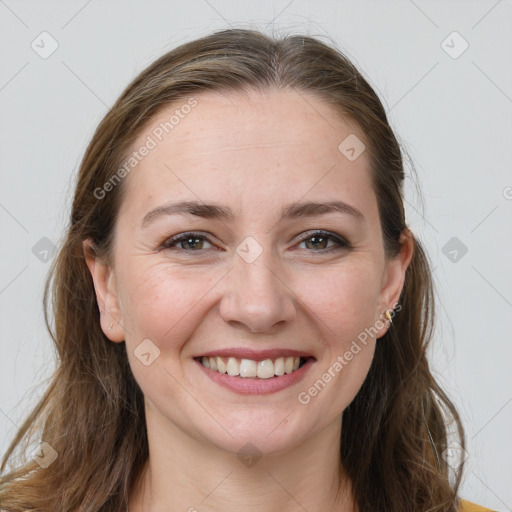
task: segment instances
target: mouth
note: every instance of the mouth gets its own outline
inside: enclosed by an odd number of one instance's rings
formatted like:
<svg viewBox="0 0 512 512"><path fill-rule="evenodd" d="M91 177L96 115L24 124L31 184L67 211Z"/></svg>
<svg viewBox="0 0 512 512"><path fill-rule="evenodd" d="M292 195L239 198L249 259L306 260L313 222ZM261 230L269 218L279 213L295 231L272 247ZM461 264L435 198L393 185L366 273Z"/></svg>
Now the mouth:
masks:
<svg viewBox="0 0 512 512"><path fill-rule="evenodd" d="M311 356L290 355L284 356L253 359L237 357L233 355L227 356L214 355L206 356L207 355L194 358L197 361L204 367L217 373L223 375L228 375L232 377L238 377L242 379L273 379L282 377L296 372L309 362L313 362L315 358Z"/></svg>
<svg viewBox="0 0 512 512"><path fill-rule="evenodd" d="M278 392L297 385L310 371L316 361L315 357L308 353L289 349L279 349L255 350L239 347L220 349L199 355L194 360L202 374L218 385L239 395L266 395Z"/></svg>

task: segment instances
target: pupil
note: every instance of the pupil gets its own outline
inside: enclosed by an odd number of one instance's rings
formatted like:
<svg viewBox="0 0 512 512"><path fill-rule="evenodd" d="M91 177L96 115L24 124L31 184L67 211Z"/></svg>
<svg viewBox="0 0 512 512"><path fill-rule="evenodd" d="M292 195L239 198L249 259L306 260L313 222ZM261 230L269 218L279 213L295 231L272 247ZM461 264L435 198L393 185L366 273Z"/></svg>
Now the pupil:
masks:
<svg viewBox="0 0 512 512"><path fill-rule="evenodd" d="M320 248L324 248L326 239L327 238L323 237L314 236L310 238L310 240L315 248L319 248L321 243L322 247ZM313 241L317 240L316 241L316 242Z"/></svg>
<svg viewBox="0 0 512 512"><path fill-rule="evenodd" d="M201 240L198 238L190 238L184 241L185 245L188 245L188 248L197 248L195 244L199 245L201 244Z"/></svg>

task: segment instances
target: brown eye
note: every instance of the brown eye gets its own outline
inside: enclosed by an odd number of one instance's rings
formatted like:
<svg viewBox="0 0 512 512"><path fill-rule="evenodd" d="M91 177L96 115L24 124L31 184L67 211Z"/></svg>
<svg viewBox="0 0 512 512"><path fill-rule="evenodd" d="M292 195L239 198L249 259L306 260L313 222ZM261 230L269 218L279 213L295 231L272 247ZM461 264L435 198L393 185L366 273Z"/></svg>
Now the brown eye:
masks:
<svg viewBox="0 0 512 512"><path fill-rule="evenodd" d="M186 249L202 249L204 241L203 239L196 237L191 237L182 240L178 243L182 246L179 248Z"/></svg>
<svg viewBox="0 0 512 512"><path fill-rule="evenodd" d="M200 251L200 250L212 248L211 244L205 236L193 233L185 233L171 238L165 241L162 247L166 249L170 249L172 248L185 251L192 252ZM210 244L210 247L205 247L205 244Z"/></svg>
<svg viewBox="0 0 512 512"><path fill-rule="evenodd" d="M314 236L305 240L306 247L312 249L326 249L330 238L326 237Z"/></svg>
<svg viewBox="0 0 512 512"><path fill-rule="evenodd" d="M301 244L305 244L305 248L315 252L319 252L340 249L345 248L349 248L350 246L348 242L340 237L330 233L319 231L321 232L306 233L300 236Z"/></svg>

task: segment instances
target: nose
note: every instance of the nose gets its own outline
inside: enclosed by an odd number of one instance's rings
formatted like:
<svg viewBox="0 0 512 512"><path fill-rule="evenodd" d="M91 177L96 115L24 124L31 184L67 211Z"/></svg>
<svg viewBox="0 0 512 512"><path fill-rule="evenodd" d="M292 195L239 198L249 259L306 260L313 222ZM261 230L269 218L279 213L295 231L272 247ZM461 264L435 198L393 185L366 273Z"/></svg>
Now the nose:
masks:
<svg viewBox="0 0 512 512"><path fill-rule="evenodd" d="M220 305L220 314L224 321L240 328L246 329L253 333L265 333L274 332L278 325L283 326L293 320L296 314L296 295L287 284L283 270L273 262L271 257L265 256L271 251L264 251L254 262L248 263L236 253L234 257L233 267L226 277L225 288Z"/></svg>

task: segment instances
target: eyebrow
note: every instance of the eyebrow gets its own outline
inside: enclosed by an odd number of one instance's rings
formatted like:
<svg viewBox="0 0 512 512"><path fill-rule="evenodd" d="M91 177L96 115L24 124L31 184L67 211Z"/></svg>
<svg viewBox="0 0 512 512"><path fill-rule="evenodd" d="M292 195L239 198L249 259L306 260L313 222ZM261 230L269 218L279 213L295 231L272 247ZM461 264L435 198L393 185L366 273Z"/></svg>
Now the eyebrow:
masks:
<svg viewBox="0 0 512 512"><path fill-rule="evenodd" d="M230 208L217 204L207 204L196 201L182 201L175 203L168 203L157 207L148 212L142 219L142 228L146 228L153 222L160 217L177 214L189 214L204 218L209 218L225 220L231 220L236 217ZM339 213L349 215L359 220L364 220L364 215L356 208L342 201L331 201L322 203L314 202L298 202L289 204L284 207L281 213L282 219L292 219L304 217L324 215L330 213Z"/></svg>

